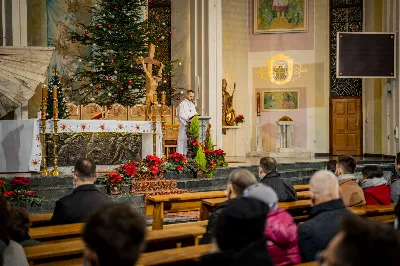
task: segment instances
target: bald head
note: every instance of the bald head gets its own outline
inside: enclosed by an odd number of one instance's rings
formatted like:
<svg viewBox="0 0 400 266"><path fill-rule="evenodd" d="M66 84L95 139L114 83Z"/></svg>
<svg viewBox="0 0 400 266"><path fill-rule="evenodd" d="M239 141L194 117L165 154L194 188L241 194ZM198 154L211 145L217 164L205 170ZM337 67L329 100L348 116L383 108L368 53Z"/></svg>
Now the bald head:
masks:
<svg viewBox="0 0 400 266"><path fill-rule="evenodd" d="M332 172L324 170L316 172L311 178L310 181L310 190L314 203L314 205L335 199L337 199L340 197L339 192L339 186L337 178Z"/></svg>

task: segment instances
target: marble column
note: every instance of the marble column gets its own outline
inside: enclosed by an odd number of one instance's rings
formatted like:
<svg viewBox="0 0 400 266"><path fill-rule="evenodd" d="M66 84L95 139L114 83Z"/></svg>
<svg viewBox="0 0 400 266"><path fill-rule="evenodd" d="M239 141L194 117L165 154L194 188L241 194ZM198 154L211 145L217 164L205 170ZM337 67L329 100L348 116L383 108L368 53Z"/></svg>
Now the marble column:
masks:
<svg viewBox="0 0 400 266"><path fill-rule="evenodd" d="M186 0L171 0L171 27L173 33L171 37L171 52L172 60L179 60L180 63L176 64L172 78L172 87L177 88L191 89L193 90L195 89L191 83L190 76L191 67L190 48L190 26L191 28L190 19L190 1Z"/></svg>
<svg viewBox="0 0 400 266"><path fill-rule="evenodd" d="M190 36L191 64L190 75L192 79L191 84L195 90L199 89L199 94L198 110L201 115L206 116L211 116L210 124L212 125L211 132L214 144L218 147L222 147L222 110L221 106L222 98L222 64L222 25L221 0L190 0Z"/></svg>

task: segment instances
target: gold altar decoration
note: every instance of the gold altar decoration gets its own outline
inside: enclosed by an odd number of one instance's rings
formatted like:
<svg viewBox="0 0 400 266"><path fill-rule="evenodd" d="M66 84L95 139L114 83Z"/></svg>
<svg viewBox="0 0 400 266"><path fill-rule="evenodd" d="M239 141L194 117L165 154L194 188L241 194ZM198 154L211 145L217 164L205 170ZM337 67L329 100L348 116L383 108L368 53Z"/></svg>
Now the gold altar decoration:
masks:
<svg viewBox="0 0 400 266"><path fill-rule="evenodd" d="M42 169L40 172L42 176L48 176L49 172L47 169L47 165L46 156L47 152L46 141L46 122L47 102L47 85L43 84L42 86L42 90L41 115L41 135L42 155Z"/></svg>
<svg viewBox="0 0 400 266"><path fill-rule="evenodd" d="M261 93L257 93L256 96L257 94L256 98L257 114L257 116L261 116Z"/></svg>
<svg viewBox="0 0 400 266"><path fill-rule="evenodd" d="M58 103L57 90L57 86L54 85L53 88L53 136L54 156L54 167L52 172L51 170L51 174L54 176L58 176L62 173L61 172L58 168L58 156L57 151L58 131Z"/></svg>
<svg viewBox="0 0 400 266"><path fill-rule="evenodd" d="M307 72L307 69L304 69L302 65L298 63L294 63L293 59L283 54L278 54L268 59L267 67L261 66L255 70L256 74L259 74L262 79L267 80L275 84L279 85L283 85L292 82L301 77L301 73Z"/></svg>
<svg viewBox="0 0 400 266"><path fill-rule="evenodd" d="M279 121L294 121L288 116L284 116L280 118Z"/></svg>
<svg viewBox="0 0 400 266"><path fill-rule="evenodd" d="M234 88L231 96L229 93L226 89L227 89L227 83L226 79L222 79L222 115L223 113L222 120L222 125L225 126L234 126L235 124L235 111L233 108L233 99L236 88L236 81L234 84ZM226 134L226 130L224 127L221 133Z"/></svg>

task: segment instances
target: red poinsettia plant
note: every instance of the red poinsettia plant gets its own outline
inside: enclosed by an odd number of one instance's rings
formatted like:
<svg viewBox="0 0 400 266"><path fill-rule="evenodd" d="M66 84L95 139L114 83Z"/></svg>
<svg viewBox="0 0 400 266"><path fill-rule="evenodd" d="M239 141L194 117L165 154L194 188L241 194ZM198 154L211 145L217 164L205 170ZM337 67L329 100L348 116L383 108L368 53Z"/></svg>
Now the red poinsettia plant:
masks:
<svg viewBox="0 0 400 266"><path fill-rule="evenodd" d="M167 164L166 169L169 171L175 171L179 173L182 173L186 168L187 170L187 159L184 155L177 152L174 153L168 156L167 160Z"/></svg>
<svg viewBox="0 0 400 266"><path fill-rule="evenodd" d="M105 184L107 189L110 190L114 187L117 187L119 190L121 186L123 183L124 185L124 180L122 176L119 173L115 172L111 172L113 173L109 173L106 177L106 181Z"/></svg>
<svg viewBox="0 0 400 266"><path fill-rule="evenodd" d="M154 155L147 155L145 159L143 159L141 163L138 164L141 166L140 170L144 172L149 172L154 176L162 174L165 170L165 165L164 160Z"/></svg>
<svg viewBox="0 0 400 266"><path fill-rule="evenodd" d="M245 121L245 119L243 115L238 115L237 117L236 115L235 122L237 124L244 123Z"/></svg>
<svg viewBox="0 0 400 266"><path fill-rule="evenodd" d="M130 162L126 164L123 164L118 168L116 170L125 181L128 180L132 180L136 175L138 171L138 164L140 163L133 161Z"/></svg>
<svg viewBox="0 0 400 266"><path fill-rule="evenodd" d="M40 200L35 191L30 188L31 179L24 177L20 177L16 176L11 179L0 178L0 190L3 195L6 199L8 201L13 205L20 206L26 206L27 204L32 205L39 205L41 204Z"/></svg>

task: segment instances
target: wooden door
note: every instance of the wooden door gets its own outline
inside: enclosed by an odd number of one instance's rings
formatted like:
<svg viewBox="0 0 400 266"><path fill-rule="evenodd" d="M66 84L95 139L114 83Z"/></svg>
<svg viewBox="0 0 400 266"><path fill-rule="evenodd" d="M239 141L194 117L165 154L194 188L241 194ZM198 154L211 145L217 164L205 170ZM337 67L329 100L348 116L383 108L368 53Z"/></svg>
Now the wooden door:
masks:
<svg viewBox="0 0 400 266"><path fill-rule="evenodd" d="M331 154L336 155L361 155L362 125L362 119L361 98L331 98Z"/></svg>

